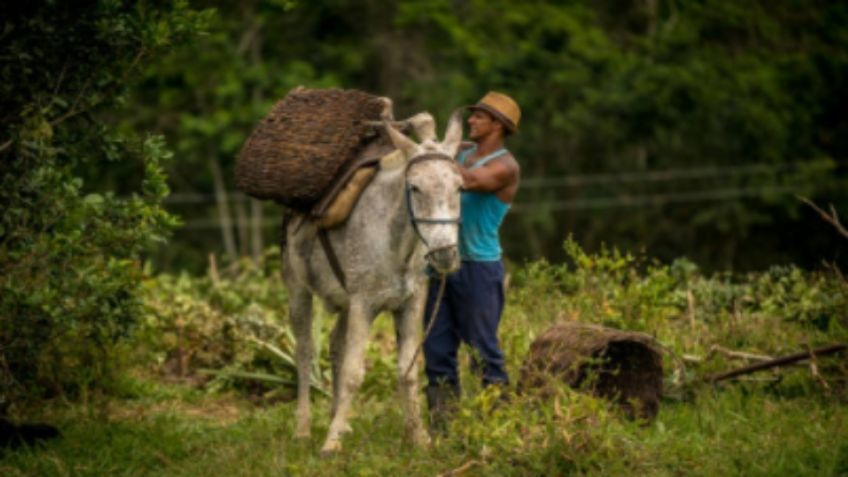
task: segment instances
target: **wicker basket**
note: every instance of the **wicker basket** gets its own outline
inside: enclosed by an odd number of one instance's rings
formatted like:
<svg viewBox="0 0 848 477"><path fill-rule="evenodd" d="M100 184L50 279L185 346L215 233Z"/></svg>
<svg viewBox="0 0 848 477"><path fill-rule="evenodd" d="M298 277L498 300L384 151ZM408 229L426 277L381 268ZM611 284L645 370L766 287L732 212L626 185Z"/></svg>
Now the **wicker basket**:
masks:
<svg viewBox="0 0 848 477"><path fill-rule="evenodd" d="M657 414L663 387L662 355L657 342L651 337L643 333L624 331L588 324L568 322L550 327L531 344L530 351L521 371L522 388L540 388L544 394L552 376L571 386L616 401L628 416L652 419Z"/></svg>
<svg viewBox="0 0 848 477"><path fill-rule="evenodd" d="M365 121L379 120L386 105L379 97L355 90L297 88L276 104L267 116L261 120L247 140L239 155L235 171L236 186L249 195L261 199L270 199L299 210L306 211L319 199L345 164L354 159L366 142L376 134L375 129Z"/></svg>

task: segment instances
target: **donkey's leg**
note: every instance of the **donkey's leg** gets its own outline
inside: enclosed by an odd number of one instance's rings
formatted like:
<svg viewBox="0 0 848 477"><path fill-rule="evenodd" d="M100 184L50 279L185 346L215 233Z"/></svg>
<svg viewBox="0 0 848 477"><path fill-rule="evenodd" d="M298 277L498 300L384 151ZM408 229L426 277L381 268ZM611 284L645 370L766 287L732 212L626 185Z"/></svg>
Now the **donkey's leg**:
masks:
<svg viewBox="0 0 848 477"><path fill-rule="evenodd" d="M352 295L346 321L344 349L341 359L338 378L338 393L336 409L330 425L327 437L321 451L324 455L332 453L341 449L340 435L349 428L347 421L352 399L360 385L364 375L364 352L367 341L372 312L361 298Z"/></svg>
<svg viewBox="0 0 848 477"><path fill-rule="evenodd" d="M341 382L339 377L342 358L345 349L346 327L348 316L347 312L340 312L331 334L330 341L330 356L332 376L332 392L331 419L335 416L338 406L339 391ZM350 431L349 425L344 431L345 432Z"/></svg>
<svg viewBox="0 0 848 477"><path fill-rule="evenodd" d="M418 391L418 368L415 360L415 352L420 343L424 306L427 290L426 284L422 284L418 291L407 303L405 307L395 313L395 323L398 339L398 390L404 414L406 436L414 445L426 445L431 441L422 423Z"/></svg>
<svg viewBox="0 0 848 477"><path fill-rule="evenodd" d="M314 344L312 332L312 295L304 286L290 282L289 289L289 301L290 317L296 340L296 361L298 380L298 387L295 438L308 438L310 434L310 399L311 371L314 352Z"/></svg>

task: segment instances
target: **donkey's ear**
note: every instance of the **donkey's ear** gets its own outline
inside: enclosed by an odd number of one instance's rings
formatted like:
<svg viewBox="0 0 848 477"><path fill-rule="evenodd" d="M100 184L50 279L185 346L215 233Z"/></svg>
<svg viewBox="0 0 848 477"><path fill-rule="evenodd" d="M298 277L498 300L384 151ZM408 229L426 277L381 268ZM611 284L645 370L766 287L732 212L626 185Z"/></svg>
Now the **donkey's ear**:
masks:
<svg viewBox="0 0 848 477"><path fill-rule="evenodd" d="M456 109L451 116L446 131L444 140L442 144L443 149L448 155L455 156L459 147L462 137L463 130L462 125L462 109Z"/></svg>
<svg viewBox="0 0 848 477"><path fill-rule="evenodd" d="M406 120L412 127L421 143L422 143L428 140L437 141L435 120L431 114L426 112L421 112Z"/></svg>
<svg viewBox="0 0 848 477"><path fill-rule="evenodd" d="M402 151L407 158L413 157L418 152L418 145L412 140L397 130L389 122L384 122L385 127L394 146L398 149Z"/></svg>

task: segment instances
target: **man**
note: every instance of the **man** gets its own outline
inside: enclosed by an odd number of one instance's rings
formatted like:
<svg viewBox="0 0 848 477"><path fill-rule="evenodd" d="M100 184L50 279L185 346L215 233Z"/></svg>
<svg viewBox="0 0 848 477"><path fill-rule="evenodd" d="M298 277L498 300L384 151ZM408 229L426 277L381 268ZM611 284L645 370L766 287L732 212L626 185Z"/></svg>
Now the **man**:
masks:
<svg viewBox="0 0 848 477"><path fill-rule="evenodd" d="M447 278L444 294L432 328L424 343L424 350L428 383L426 394L432 423L438 428L444 426L446 416L460 392L457 365L457 352L461 341L471 345L474 355L474 368L480 372L484 385L508 383L503 354L498 341L497 331L504 304L502 252L498 236L498 230L517 192L520 175L519 164L504 146L505 138L516 132L521 113L515 101L503 93L489 92L476 104L467 108L471 111L469 138L471 142L463 143L457 158L463 181L459 251L462 262L459 270ZM439 281L432 278L424 319L429 320L437 297Z"/></svg>

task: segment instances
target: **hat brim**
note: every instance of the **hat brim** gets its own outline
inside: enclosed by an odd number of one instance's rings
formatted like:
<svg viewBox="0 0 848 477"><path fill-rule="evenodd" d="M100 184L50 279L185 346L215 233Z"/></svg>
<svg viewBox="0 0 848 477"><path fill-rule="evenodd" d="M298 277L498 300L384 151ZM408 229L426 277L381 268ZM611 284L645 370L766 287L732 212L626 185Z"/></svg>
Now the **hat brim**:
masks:
<svg viewBox="0 0 848 477"><path fill-rule="evenodd" d="M465 109L473 111L474 110L481 110L491 115L501 122L507 128L510 133L515 133L517 130L517 126L508 118L498 111L491 107L485 104L479 103L478 104L470 105L465 106Z"/></svg>

